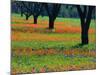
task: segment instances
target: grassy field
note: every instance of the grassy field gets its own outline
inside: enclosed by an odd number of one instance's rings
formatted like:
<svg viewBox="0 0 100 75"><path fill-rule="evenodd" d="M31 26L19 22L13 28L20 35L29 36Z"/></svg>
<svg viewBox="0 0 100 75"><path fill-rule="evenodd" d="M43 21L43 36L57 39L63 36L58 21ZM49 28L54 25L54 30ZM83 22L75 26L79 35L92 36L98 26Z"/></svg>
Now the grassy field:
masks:
<svg viewBox="0 0 100 75"><path fill-rule="evenodd" d="M12 34L11 36L12 40L12 45L11 43L12 51L12 65L11 63L12 68L12 72L13 74L20 73L30 73L47 72L64 71L83 70L95 69L96 67L96 43L95 45L96 37L95 29L96 27L95 20L92 20L89 31L89 44L82 47L77 45L81 42L80 36L81 38L81 35L80 20L75 18L57 18L55 22L55 27L54 31L51 31L47 29L48 25L48 17L44 16L44 17L39 16L37 25L33 24L33 19L31 16L27 22L25 19L25 15L24 17L20 17L20 15L16 14L12 14L11 26Z"/></svg>

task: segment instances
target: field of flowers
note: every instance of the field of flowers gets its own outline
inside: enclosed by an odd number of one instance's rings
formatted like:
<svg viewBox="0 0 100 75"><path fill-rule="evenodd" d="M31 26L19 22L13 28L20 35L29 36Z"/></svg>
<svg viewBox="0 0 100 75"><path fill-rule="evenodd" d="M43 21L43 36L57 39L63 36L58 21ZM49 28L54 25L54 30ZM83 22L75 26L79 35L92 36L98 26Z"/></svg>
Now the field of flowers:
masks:
<svg viewBox="0 0 100 75"><path fill-rule="evenodd" d="M52 31L48 30L48 17L43 17L39 16L38 20L38 24L33 24L33 18L31 17L30 16L29 20L25 20L25 17L20 17L20 15L16 14L12 14L11 27L12 32L11 33L11 41L12 39L11 48L12 48L11 51L12 51L11 55L12 59L11 63L12 69L12 74L21 73L31 73L48 72L65 71L82 70L86 70L95 69L96 67L96 34L95 29L96 27L95 20L92 20L89 31L89 44L81 47L77 45L81 42L81 34L80 21L79 19L71 18L57 18L55 22L55 29Z"/></svg>

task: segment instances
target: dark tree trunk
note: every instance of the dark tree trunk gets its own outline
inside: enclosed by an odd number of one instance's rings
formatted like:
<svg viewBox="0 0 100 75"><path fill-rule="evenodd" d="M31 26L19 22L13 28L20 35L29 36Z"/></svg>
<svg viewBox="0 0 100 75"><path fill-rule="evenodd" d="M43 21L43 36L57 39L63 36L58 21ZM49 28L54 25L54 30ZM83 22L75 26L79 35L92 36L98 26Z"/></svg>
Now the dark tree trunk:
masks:
<svg viewBox="0 0 100 75"><path fill-rule="evenodd" d="M27 14L26 16L26 20L28 20L29 16Z"/></svg>
<svg viewBox="0 0 100 75"><path fill-rule="evenodd" d="M88 40L89 42L88 37L88 28L90 26L85 23L85 18L84 16L87 16L84 14L85 15L83 16L81 13L81 19L80 17L81 23L81 41L82 45L87 44L88 44Z"/></svg>
<svg viewBox="0 0 100 75"><path fill-rule="evenodd" d="M32 14L27 13L26 15L25 13L26 19L27 21L31 15Z"/></svg>
<svg viewBox="0 0 100 75"><path fill-rule="evenodd" d="M88 44L89 40L88 39L88 33L90 25L90 24L92 17L92 12L94 8L93 6L89 6L88 8L88 12L87 13L85 25L84 24L82 31L83 29L83 36L82 34L83 39L82 40L82 44Z"/></svg>
<svg viewBox="0 0 100 75"><path fill-rule="evenodd" d="M77 9L80 17L81 23L81 41L82 45L84 45L89 43L88 34L90 24L92 16L92 12L94 8L93 6L89 6L85 7L87 6L84 6L84 11L82 13L82 10L80 6L78 4ZM88 8L88 11L87 9Z"/></svg>
<svg viewBox="0 0 100 75"><path fill-rule="evenodd" d="M59 4L54 4L51 6L53 6L51 11L50 8L48 4L44 4L45 7L49 17L49 29L54 29L54 22L59 12L60 8L61 5Z"/></svg>
<svg viewBox="0 0 100 75"><path fill-rule="evenodd" d="M37 20L38 16L34 16L34 24L37 24Z"/></svg>
<svg viewBox="0 0 100 75"><path fill-rule="evenodd" d="M83 45L86 44L88 44L88 40L89 42L88 37L88 27L87 29L88 26L84 24L83 23L84 26L82 26L81 30L82 28L81 33L81 40Z"/></svg>
<svg viewBox="0 0 100 75"><path fill-rule="evenodd" d="M54 20L55 19L49 18L49 29L54 29Z"/></svg>

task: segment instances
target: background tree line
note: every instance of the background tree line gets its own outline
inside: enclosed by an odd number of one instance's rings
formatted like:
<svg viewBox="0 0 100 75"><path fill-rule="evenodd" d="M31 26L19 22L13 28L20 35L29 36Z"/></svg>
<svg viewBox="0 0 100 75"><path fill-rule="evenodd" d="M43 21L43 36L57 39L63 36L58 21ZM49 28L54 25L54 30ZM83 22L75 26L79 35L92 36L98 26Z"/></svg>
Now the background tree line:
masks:
<svg viewBox="0 0 100 75"><path fill-rule="evenodd" d="M79 15L78 15L77 10L76 8L75 5L71 5L71 4L61 4L61 6L58 14L58 17L62 17L65 18L68 17L68 18L79 18ZM18 13L18 14L20 13L23 12L23 13L27 11L28 11L27 8L23 4L24 3L27 7L31 9L31 11L33 11L33 9L32 8L34 8L34 4L42 5L43 3L39 3L37 2L35 3L35 2L32 3L32 2L22 2L20 1L20 2L19 1L12 1L11 9L12 9L12 13ZM40 14L41 16L48 16L47 13L45 9L43 6L41 6L41 9L42 10ZM95 10L93 11L92 18L95 19L96 16L95 16ZM82 4L81 7L83 7ZM30 4L29 6L28 4ZM33 7L32 4L33 4ZM50 4L49 4L50 7ZM52 4L51 4L52 5ZM29 7L30 6L30 7ZM52 6L51 6L52 7ZM49 8L50 9L50 8ZM30 12L30 11L29 12Z"/></svg>

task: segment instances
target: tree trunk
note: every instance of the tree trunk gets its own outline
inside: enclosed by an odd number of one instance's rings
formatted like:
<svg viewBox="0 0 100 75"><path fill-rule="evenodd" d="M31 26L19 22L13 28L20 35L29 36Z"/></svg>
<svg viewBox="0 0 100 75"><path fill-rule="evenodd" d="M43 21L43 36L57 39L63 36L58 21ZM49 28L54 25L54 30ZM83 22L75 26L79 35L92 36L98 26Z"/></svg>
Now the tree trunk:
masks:
<svg viewBox="0 0 100 75"><path fill-rule="evenodd" d="M26 16L26 20L28 20L29 16L27 14Z"/></svg>
<svg viewBox="0 0 100 75"><path fill-rule="evenodd" d="M90 6L89 8L88 6L88 11L86 19L86 22L84 18L84 23L82 27L82 44L85 45L83 44L88 44L89 40L88 39L88 32L90 25L90 24L92 17L92 12L94 8L95 7Z"/></svg>
<svg viewBox="0 0 100 75"><path fill-rule="evenodd" d="M51 5L45 4L44 4L45 7L49 17L49 29L54 29L54 22L59 12L60 8L61 5L59 4L53 4L51 9L53 10L50 10L49 7Z"/></svg>
<svg viewBox="0 0 100 75"><path fill-rule="evenodd" d="M84 16L86 15L82 16L82 13L80 19L81 21L81 44L83 45L88 44L88 27L90 27L86 24L85 20L85 17Z"/></svg>
<svg viewBox="0 0 100 75"><path fill-rule="evenodd" d="M35 16L34 17L34 24L37 24L37 18L39 17Z"/></svg>
<svg viewBox="0 0 100 75"><path fill-rule="evenodd" d="M81 23L81 41L82 45L88 44L89 42L88 36L88 32L90 24L92 17L92 12L94 8L93 6L88 6L88 7L88 11L86 6L84 6L84 11L82 13L82 10L80 6L78 4L77 9L80 17Z"/></svg>
<svg viewBox="0 0 100 75"><path fill-rule="evenodd" d="M88 44L88 40L89 42L88 37L88 27L87 29L88 25L83 24L81 24L85 26L82 26L81 30L82 28L81 33L81 39L82 45L87 44Z"/></svg>
<svg viewBox="0 0 100 75"><path fill-rule="evenodd" d="M55 19L49 18L49 29L54 29L54 20Z"/></svg>

